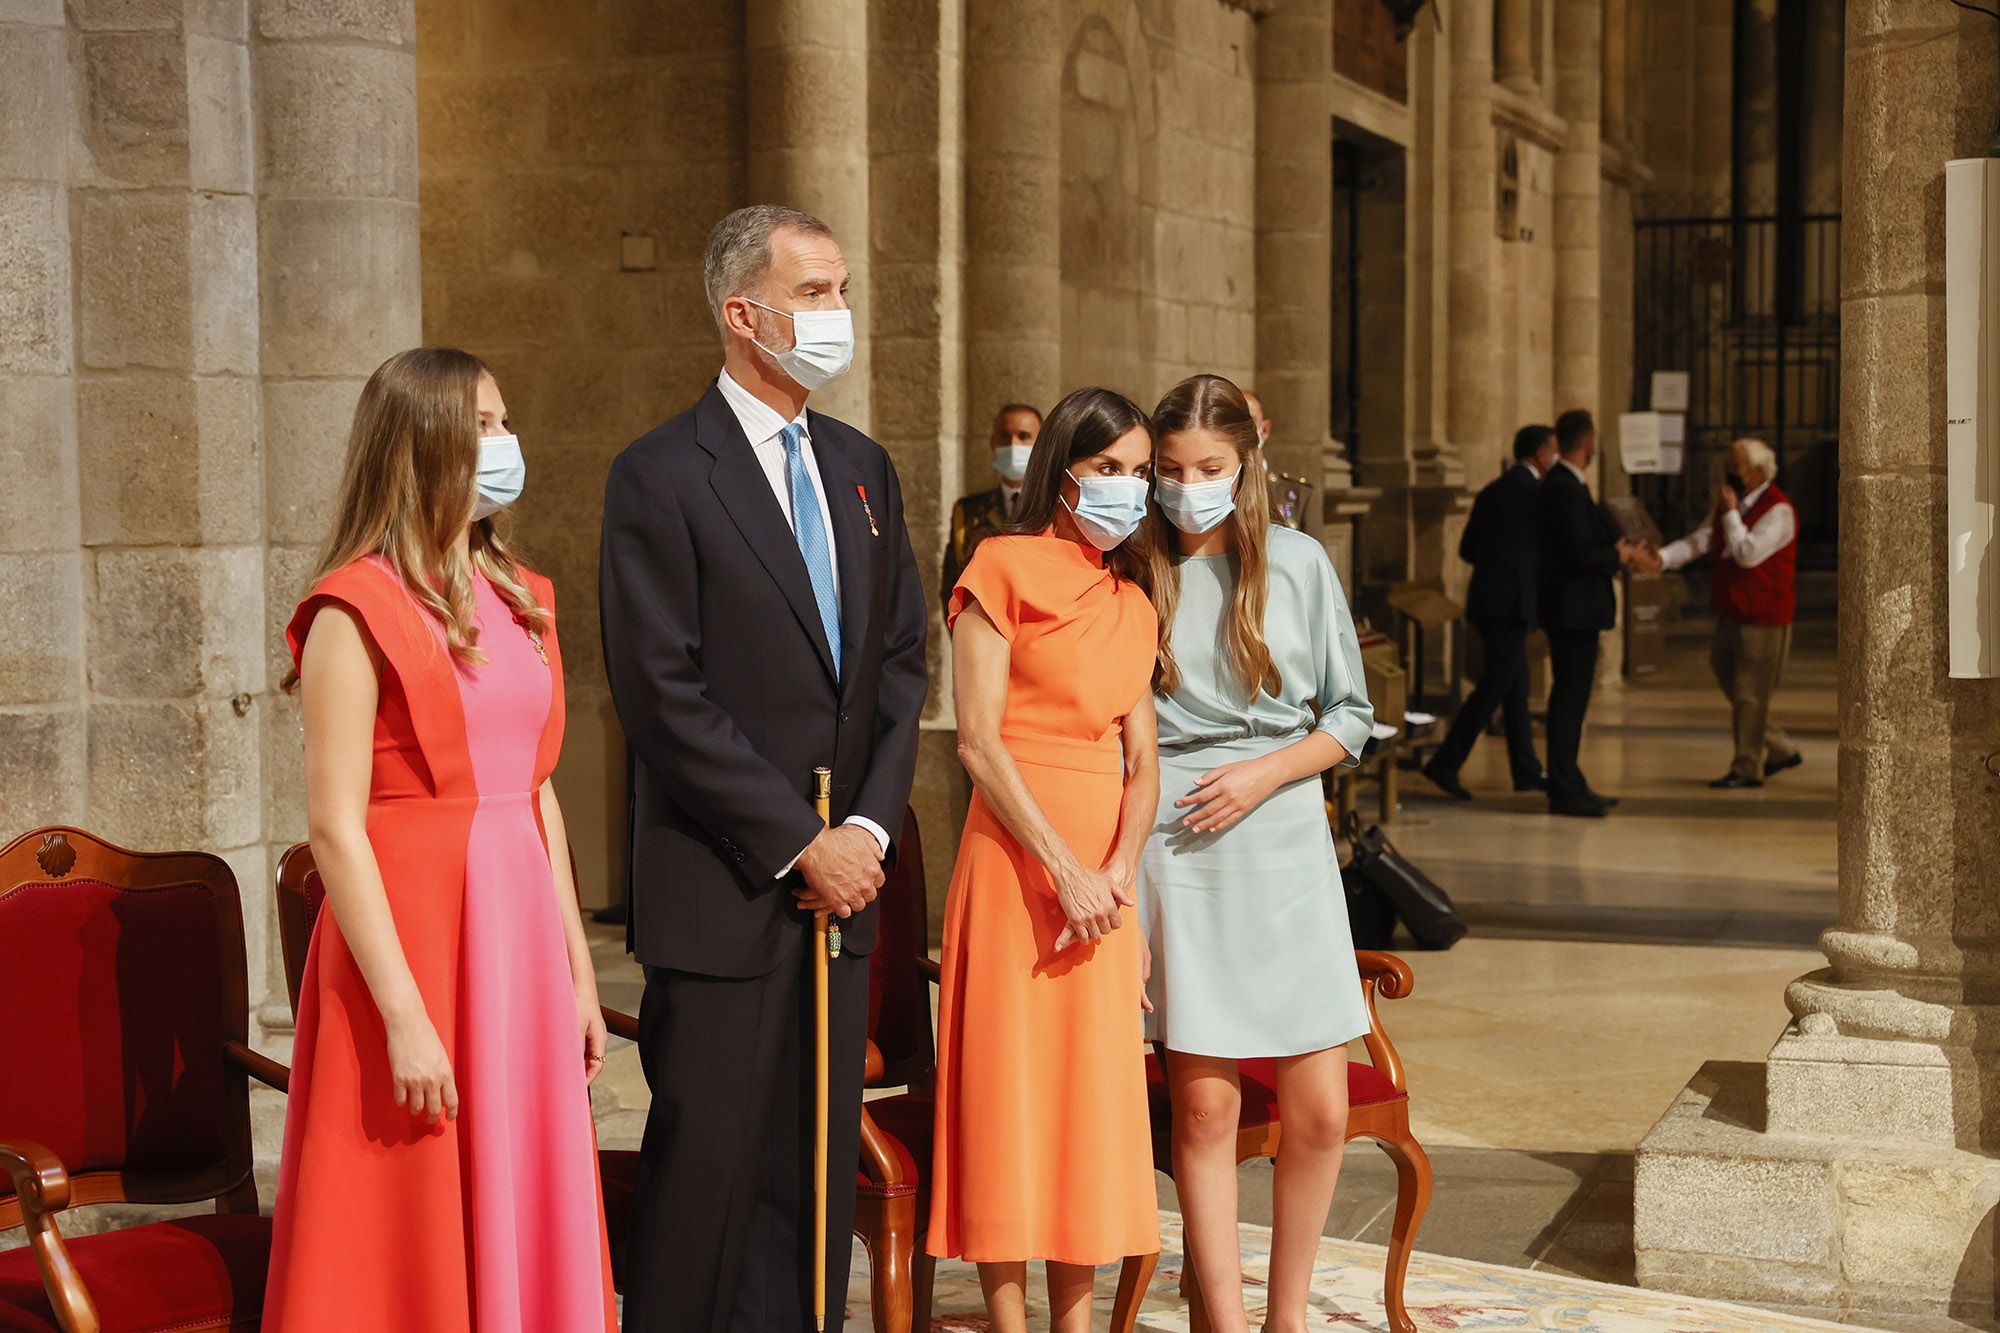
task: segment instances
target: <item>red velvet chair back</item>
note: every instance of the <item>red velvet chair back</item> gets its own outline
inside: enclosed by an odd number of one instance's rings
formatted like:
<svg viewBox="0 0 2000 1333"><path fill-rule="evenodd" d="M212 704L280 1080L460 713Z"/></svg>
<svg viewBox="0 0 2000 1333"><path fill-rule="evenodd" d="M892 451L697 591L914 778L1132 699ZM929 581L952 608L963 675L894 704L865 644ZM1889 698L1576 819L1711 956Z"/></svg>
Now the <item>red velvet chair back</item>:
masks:
<svg viewBox="0 0 2000 1333"><path fill-rule="evenodd" d="M927 891L920 834L914 810L906 810L896 847L896 859L878 896L879 934L877 946L870 959L870 1036L884 1057L885 1073L876 1083L885 1087L919 1084L929 1078L936 1066L929 979L918 969L917 960L928 956L929 936Z"/></svg>
<svg viewBox="0 0 2000 1333"><path fill-rule="evenodd" d="M232 1194L249 1178L251 1163L247 1086L241 1072L225 1064L225 1042L247 1042L247 983L244 935L235 879L221 858L201 853L138 853L114 846L76 828L50 827L33 831L0 848L0 1016L0 1136L36 1141L51 1149L67 1167L76 1204L113 1201L190 1202ZM0 1177L0 1230L21 1224L20 1209L7 1182Z"/></svg>

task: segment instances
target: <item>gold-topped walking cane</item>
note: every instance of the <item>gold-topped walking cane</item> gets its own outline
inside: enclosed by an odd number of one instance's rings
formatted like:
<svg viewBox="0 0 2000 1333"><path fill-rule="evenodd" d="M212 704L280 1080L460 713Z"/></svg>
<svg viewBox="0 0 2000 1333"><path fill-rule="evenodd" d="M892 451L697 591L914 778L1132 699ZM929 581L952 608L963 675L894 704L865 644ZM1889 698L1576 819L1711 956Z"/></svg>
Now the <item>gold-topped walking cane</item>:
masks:
<svg viewBox="0 0 2000 1333"><path fill-rule="evenodd" d="M823 1333L826 1325L826 1280L830 1078L829 961L840 954L842 934L825 909L815 912L813 956L816 1036L816 1086L815 1109L813 1311L816 1329ZM831 825L831 770L820 766L814 770L816 809L824 825Z"/></svg>

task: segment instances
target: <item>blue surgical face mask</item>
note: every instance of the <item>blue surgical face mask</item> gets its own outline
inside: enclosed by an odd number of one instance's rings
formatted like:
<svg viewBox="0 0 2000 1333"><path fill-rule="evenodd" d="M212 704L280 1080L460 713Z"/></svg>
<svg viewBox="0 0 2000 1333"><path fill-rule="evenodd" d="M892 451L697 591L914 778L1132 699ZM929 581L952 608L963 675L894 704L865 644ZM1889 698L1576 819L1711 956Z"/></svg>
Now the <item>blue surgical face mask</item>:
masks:
<svg viewBox="0 0 2000 1333"><path fill-rule="evenodd" d="M476 475L476 500L472 520L477 521L491 516L515 502L523 492L526 470L517 435L508 434L480 437Z"/></svg>
<svg viewBox="0 0 2000 1333"><path fill-rule="evenodd" d="M780 311L745 296L746 301L770 313L790 319L794 330L793 346L780 352L755 344L772 357L776 364L798 384L808 391L823 388L845 374L852 365L856 340L851 309Z"/></svg>
<svg viewBox="0 0 2000 1333"><path fill-rule="evenodd" d="M1010 485L1017 485L1023 480L1033 449L1032 444L1010 443L996 449L993 456L993 465L998 475Z"/></svg>
<svg viewBox="0 0 2000 1333"><path fill-rule="evenodd" d="M1235 488L1241 474L1241 468L1227 477L1201 482L1185 483L1166 477L1158 477L1156 494L1162 510L1175 527L1190 536L1210 532L1236 509Z"/></svg>
<svg viewBox="0 0 2000 1333"><path fill-rule="evenodd" d="M1079 489L1079 499L1073 506L1064 501L1084 536L1100 551L1109 551L1124 542L1138 527L1144 516L1149 486L1144 478L1133 476L1108 476L1080 478L1068 473Z"/></svg>

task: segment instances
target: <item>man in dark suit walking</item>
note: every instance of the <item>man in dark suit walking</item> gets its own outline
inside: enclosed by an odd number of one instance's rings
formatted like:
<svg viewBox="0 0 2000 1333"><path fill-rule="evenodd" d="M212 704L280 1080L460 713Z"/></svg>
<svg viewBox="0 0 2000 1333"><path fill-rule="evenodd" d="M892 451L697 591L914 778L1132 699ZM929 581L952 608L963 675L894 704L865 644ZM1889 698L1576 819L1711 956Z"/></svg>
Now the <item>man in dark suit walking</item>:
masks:
<svg viewBox="0 0 2000 1333"><path fill-rule="evenodd" d="M710 234L704 284L725 345L723 373L693 408L636 440L614 461L606 490L600 602L607 671L633 762L628 944L646 971L638 1045L652 1094L627 1250L625 1327L668 1333L797 1333L810 1328L811 1264L824 1263L836 1329L851 1244L874 898L912 787L925 678L926 612L894 470L884 450L857 430L807 409L807 395L847 370L854 347L842 252L824 223L796 210L762 206L732 212ZM831 1098L827 1254L812 1256L813 999L808 981L814 910L840 918L845 950L830 965ZM833 827L823 827L811 800L814 767L832 768Z"/></svg>
<svg viewBox="0 0 2000 1333"><path fill-rule="evenodd" d="M1578 750L1596 669L1601 632L1613 627L1617 618L1613 577L1636 557L1637 549L1620 537L1615 523L1590 494L1587 477L1598 444L1590 413L1577 408L1559 415L1555 427L1560 458L1539 489L1540 544L1537 599L1539 617L1550 644L1551 685L1547 705L1547 775L1550 812L1565 815L1602 818L1616 801L1593 792L1578 765Z"/></svg>
<svg viewBox="0 0 2000 1333"><path fill-rule="evenodd" d="M1512 467L1478 493L1462 536L1458 554L1474 567L1467 595L1467 616L1479 631L1483 656L1481 678L1460 709L1438 751L1421 771L1453 799L1471 799L1457 774L1496 710L1503 711L1513 787L1517 791L1545 790L1546 781L1533 744L1528 696L1527 634L1536 622L1540 485L1556 460L1555 432L1548 426L1528 425L1515 433Z"/></svg>

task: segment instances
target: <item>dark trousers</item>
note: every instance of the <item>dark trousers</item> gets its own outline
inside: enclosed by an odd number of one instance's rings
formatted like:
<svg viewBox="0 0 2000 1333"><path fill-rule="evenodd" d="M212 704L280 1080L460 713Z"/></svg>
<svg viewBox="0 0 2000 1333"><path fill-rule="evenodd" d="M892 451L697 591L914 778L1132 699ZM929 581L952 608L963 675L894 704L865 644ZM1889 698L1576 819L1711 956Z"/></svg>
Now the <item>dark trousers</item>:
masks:
<svg viewBox="0 0 2000 1333"><path fill-rule="evenodd" d="M1595 674L1599 648L1599 631L1549 630L1551 681L1546 713L1548 793L1551 799L1586 795L1591 791L1578 765L1579 746Z"/></svg>
<svg viewBox="0 0 2000 1333"><path fill-rule="evenodd" d="M1456 774L1497 710L1503 714L1512 780L1516 786L1527 785L1542 776L1542 766L1534 751L1528 695L1529 673L1526 652L1528 625L1515 621L1478 617L1472 619L1481 636L1483 663L1479 680L1459 711L1432 762L1445 772Z"/></svg>
<svg viewBox="0 0 2000 1333"><path fill-rule="evenodd" d="M626 1261L624 1329L663 1333L804 1333L812 1328L809 1257L813 1230L814 1015L809 959L802 952L765 976L733 980L647 967L638 1045L653 1099L645 1131ZM830 963L830 1077L828 1242L826 1256L828 1329L840 1329L851 1255L869 983L868 957L845 953Z"/></svg>

